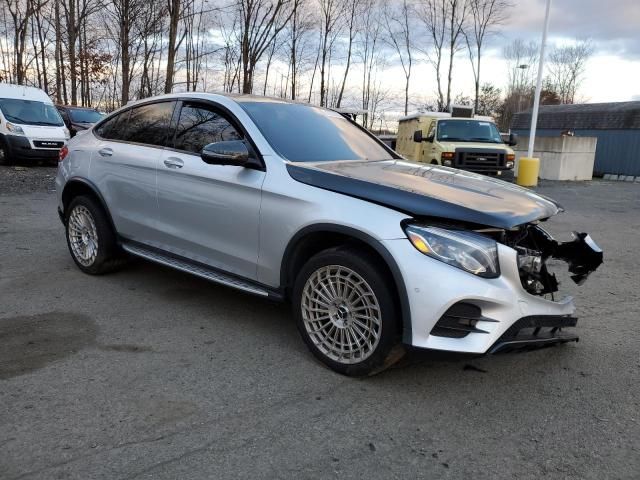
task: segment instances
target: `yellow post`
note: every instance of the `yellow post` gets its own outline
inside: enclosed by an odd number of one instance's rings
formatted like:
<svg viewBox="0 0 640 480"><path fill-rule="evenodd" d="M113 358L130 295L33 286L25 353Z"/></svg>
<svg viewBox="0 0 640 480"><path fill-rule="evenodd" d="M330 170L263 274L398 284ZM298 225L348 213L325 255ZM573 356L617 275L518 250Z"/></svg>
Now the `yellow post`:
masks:
<svg viewBox="0 0 640 480"><path fill-rule="evenodd" d="M539 158L521 157L518 164L518 172L516 182L519 186L531 187L536 186L538 182L538 177L540 165Z"/></svg>

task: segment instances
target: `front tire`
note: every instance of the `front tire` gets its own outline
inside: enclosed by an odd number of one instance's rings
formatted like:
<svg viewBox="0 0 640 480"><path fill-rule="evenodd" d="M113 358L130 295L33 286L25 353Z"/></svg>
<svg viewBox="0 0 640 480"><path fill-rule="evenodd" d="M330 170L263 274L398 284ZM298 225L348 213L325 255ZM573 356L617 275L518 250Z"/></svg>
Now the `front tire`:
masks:
<svg viewBox="0 0 640 480"><path fill-rule="evenodd" d="M10 165L10 161L8 152L8 148L0 141L0 165Z"/></svg>
<svg viewBox="0 0 640 480"><path fill-rule="evenodd" d="M104 211L93 198L85 196L78 196L71 201L66 213L66 233L68 248L75 263L83 272L94 275L98 275L110 272L120 267L124 261L117 244L115 234Z"/></svg>
<svg viewBox="0 0 640 480"><path fill-rule="evenodd" d="M298 329L304 341L315 356L330 368L342 374L352 376L362 376L375 373L389 366L392 348L399 342L398 313L393 296L388 287L389 280L375 258L353 248L342 248L323 251L315 255L303 266L295 282L292 296L294 313Z"/></svg>

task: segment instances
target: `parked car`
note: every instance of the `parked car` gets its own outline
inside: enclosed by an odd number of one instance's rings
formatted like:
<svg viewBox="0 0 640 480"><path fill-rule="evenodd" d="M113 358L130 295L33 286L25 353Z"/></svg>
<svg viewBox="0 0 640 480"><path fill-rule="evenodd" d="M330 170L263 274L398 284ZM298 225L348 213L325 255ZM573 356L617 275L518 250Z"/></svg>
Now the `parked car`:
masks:
<svg viewBox="0 0 640 480"><path fill-rule="evenodd" d="M62 117L67 128L69 129L71 137L75 136L78 131L82 131L88 129L105 116L93 108L73 106L66 106L58 105L57 108Z"/></svg>
<svg viewBox="0 0 640 480"><path fill-rule="evenodd" d="M54 161L58 158L60 150L69 138L69 132L50 98L44 91L33 87L0 83L0 164L21 161L35 162L44 161Z"/></svg>
<svg viewBox="0 0 640 480"><path fill-rule="evenodd" d="M397 143L396 151L407 158L424 163L448 166L483 174L500 175L513 170L515 159L515 152L509 147L517 145L517 135L511 134L507 139L503 139L496 125L490 117L474 115L472 107L454 107L452 113L442 112L429 112L410 115L399 119Z"/></svg>
<svg viewBox="0 0 640 480"><path fill-rule="evenodd" d="M184 93L144 100L116 111L63 148L56 181L60 219L64 222L70 254L81 271L100 275L122 266L124 252L262 297L290 301L300 334L312 352L329 367L346 375L366 375L386 366L400 341L417 347L482 354L514 347L572 341L578 338L565 330L576 325L573 299L550 300L558 286L547 260L564 260L578 283L582 282L602 262L602 252L587 234L577 233L571 242L556 242L539 223L562 211L557 202L520 187L469 172L406 161L361 127L337 113L318 107L261 97Z"/></svg>

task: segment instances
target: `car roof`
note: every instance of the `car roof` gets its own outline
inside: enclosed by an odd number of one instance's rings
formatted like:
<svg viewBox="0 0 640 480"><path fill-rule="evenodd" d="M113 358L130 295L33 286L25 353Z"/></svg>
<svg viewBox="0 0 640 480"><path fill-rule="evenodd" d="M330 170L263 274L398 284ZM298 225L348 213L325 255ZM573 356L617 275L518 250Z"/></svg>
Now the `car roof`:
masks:
<svg viewBox="0 0 640 480"><path fill-rule="evenodd" d="M51 98L42 90L38 88L29 86L4 83L0 83L0 98L11 99L24 100L39 101L53 105Z"/></svg>
<svg viewBox="0 0 640 480"><path fill-rule="evenodd" d="M135 104L152 100L171 99L192 98L214 100L218 98L223 97L239 103L271 103L292 104L305 105L318 107L307 102L280 98L247 94L243 94L214 92L181 92L179 93L172 93L151 97L129 101L126 106L136 105Z"/></svg>

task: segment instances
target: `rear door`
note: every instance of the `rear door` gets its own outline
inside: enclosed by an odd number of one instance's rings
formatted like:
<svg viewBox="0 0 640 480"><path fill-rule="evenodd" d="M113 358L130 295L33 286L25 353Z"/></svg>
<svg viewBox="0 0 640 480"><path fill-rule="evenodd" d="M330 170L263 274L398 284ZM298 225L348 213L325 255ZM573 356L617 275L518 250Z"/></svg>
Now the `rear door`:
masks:
<svg viewBox="0 0 640 480"><path fill-rule="evenodd" d="M156 198L156 173L169 132L170 121L175 105L175 101L165 101L136 106L127 110L97 127L95 132L99 141L92 157L90 175L107 202L118 233L126 238L146 243L153 244L156 232L157 203Z"/></svg>
<svg viewBox="0 0 640 480"><path fill-rule="evenodd" d="M261 190L266 172L237 166L207 164L199 157L204 145L220 141L246 139L243 130L235 119L220 107L209 102L185 101L179 104L175 117L175 133L158 168L158 227L163 249L249 279L255 279L258 249Z"/></svg>

